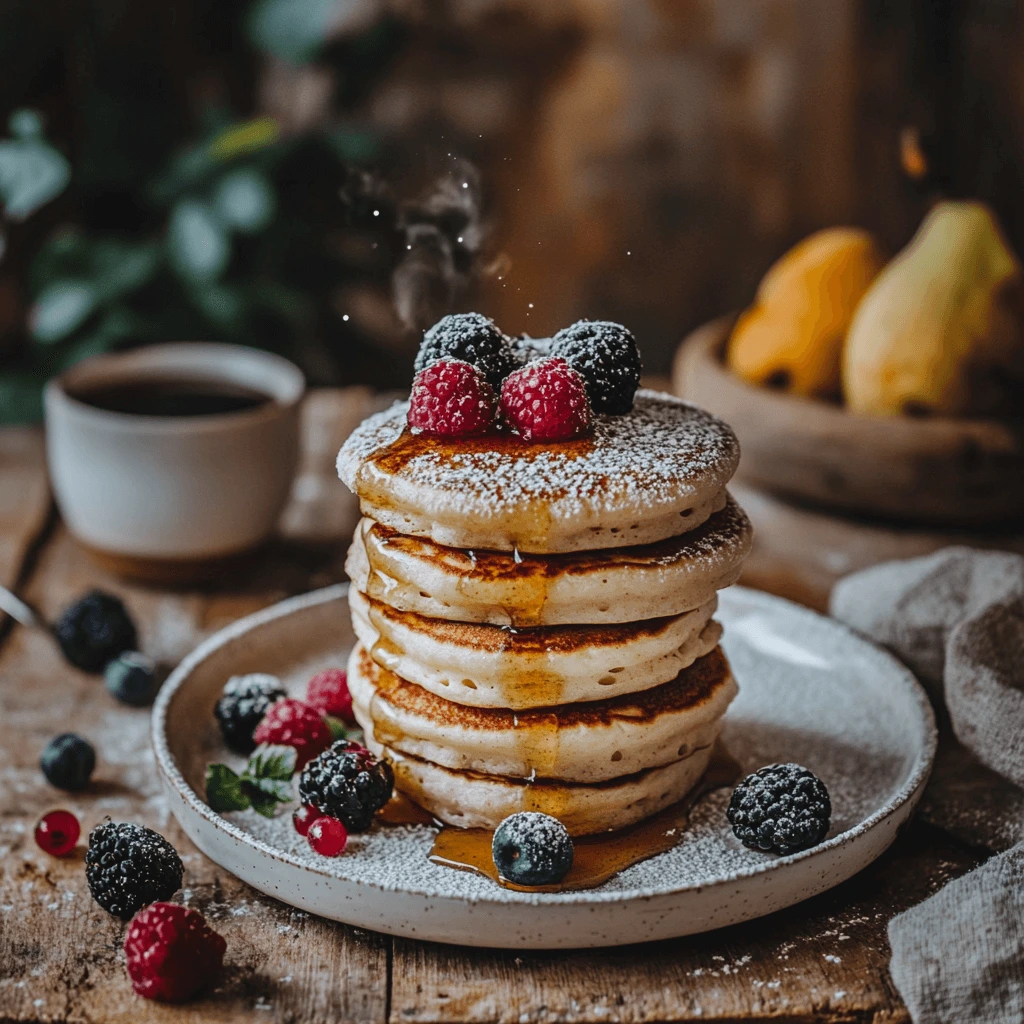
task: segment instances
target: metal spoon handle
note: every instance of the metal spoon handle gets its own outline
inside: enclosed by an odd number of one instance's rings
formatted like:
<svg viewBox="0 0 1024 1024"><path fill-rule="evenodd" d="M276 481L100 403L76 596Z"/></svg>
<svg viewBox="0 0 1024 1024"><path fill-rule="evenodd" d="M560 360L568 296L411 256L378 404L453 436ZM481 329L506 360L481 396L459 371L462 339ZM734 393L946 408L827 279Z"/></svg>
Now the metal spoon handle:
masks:
<svg viewBox="0 0 1024 1024"><path fill-rule="evenodd" d="M0 611L4 612L16 621L29 628L36 628L45 630L49 632L49 627L39 614L33 610L30 606L5 587L0 586Z"/></svg>

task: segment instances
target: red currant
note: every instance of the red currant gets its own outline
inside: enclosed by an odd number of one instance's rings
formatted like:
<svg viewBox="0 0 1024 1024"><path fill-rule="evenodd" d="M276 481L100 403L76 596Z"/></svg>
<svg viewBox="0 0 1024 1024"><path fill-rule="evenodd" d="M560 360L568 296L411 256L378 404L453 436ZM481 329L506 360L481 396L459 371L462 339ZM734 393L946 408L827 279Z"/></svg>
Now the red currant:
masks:
<svg viewBox="0 0 1024 1024"><path fill-rule="evenodd" d="M335 857L342 853L347 843L348 833L342 822L337 819L327 816L322 816L315 819L308 828L307 838L310 845L315 852L327 857Z"/></svg>
<svg viewBox="0 0 1024 1024"><path fill-rule="evenodd" d="M37 823L34 834L37 845L45 852L56 857L66 856L75 848L81 833L81 827L75 815L65 810L55 810L47 814Z"/></svg>
<svg viewBox="0 0 1024 1024"><path fill-rule="evenodd" d="M320 811L312 805L302 805L295 810L292 817L295 830L302 836L307 836L311 825L316 819L322 816Z"/></svg>

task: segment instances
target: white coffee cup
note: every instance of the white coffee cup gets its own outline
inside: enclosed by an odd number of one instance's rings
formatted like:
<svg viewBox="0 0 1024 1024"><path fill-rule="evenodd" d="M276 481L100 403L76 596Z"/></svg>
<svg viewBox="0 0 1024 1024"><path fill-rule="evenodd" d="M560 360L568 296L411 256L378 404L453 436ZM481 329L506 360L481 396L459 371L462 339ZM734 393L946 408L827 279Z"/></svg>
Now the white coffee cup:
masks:
<svg viewBox="0 0 1024 1024"><path fill-rule="evenodd" d="M190 579L261 544L272 534L289 494L299 454L299 408L306 384L300 370L284 358L255 349L218 343L171 343L87 359L48 383L45 394L47 453L51 480L58 507L71 533L98 559L118 573L156 580ZM187 381L210 387L242 388L268 399L250 409L201 415L163 416L111 411L88 403L91 389L170 380Z"/></svg>

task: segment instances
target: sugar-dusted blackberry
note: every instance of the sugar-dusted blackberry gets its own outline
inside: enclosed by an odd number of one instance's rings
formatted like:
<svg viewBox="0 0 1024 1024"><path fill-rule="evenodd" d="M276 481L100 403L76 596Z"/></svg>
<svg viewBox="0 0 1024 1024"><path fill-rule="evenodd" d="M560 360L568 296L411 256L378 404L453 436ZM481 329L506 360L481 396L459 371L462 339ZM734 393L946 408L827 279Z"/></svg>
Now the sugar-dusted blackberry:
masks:
<svg viewBox="0 0 1024 1024"><path fill-rule="evenodd" d="M539 886L556 884L564 878L572 867L574 856L573 842L565 826L556 818L539 812L518 812L504 819L495 832L492 844L492 857L501 876L510 882L525 886Z"/></svg>
<svg viewBox="0 0 1024 1024"><path fill-rule="evenodd" d="M808 770L798 765L790 763L770 765L743 779L734 790L727 812L727 817L737 838L746 846L757 850L787 854L807 849L820 843L828 832L831 814L830 798L825 785Z"/></svg>
<svg viewBox="0 0 1024 1024"><path fill-rule="evenodd" d="M91 592L65 610L54 627L54 633L65 656L72 665L89 672L101 672L107 663L123 652L137 648L136 628L123 603L115 596L97 590Z"/></svg>
<svg viewBox="0 0 1024 1024"><path fill-rule="evenodd" d="M160 835L152 830L134 823L113 823L108 821L95 827L90 834L85 861L87 882L94 899L104 910L127 921L142 907L154 902L168 899L180 888L183 875L183 864L175 849Z"/></svg>
<svg viewBox="0 0 1024 1024"><path fill-rule="evenodd" d="M591 406L595 412L616 415L628 413L633 407L634 396L640 381L641 361L635 338L627 328L614 322L581 320L557 332L551 343L550 354L563 359L585 379Z"/></svg>
<svg viewBox="0 0 1024 1024"><path fill-rule="evenodd" d="M415 360L415 371L418 373L440 359L451 358L468 362L480 370L496 393L500 390L502 380L519 365L507 339L491 320L479 313L466 313L445 316L426 332Z"/></svg>
<svg viewBox="0 0 1024 1024"><path fill-rule="evenodd" d="M222 696L215 705L214 712L226 744L233 750L241 754L249 754L255 747L253 733L272 704L287 695L278 677L263 672L230 677L224 687Z"/></svg>
<svg viewBox="0 0 1024 1024"><path fill-rule="evenodd" d="M299 782L299 797L302 804L311 804L325 815L339 819L351 833L364 831L370 827L375 813L383 807L391 797L394 781L393 771L386 761L377 759L359 744L341 739L306 765L301 774Z"/></svg>

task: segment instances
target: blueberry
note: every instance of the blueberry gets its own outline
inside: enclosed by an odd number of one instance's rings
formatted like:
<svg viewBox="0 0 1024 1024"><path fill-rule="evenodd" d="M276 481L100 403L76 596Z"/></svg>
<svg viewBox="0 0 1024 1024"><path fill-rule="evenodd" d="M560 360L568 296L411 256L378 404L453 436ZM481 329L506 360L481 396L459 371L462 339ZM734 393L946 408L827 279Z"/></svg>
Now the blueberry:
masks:
<svg viewBox="0 0 1024 1024"><path fill-rule="evenodd" d="M556 884L566 876L573 864L574 852L572 840L565 826L553 816L535 812L519 812L508 817L500 824L494 835L492 846L493 860L501 876L508 881L522 886L540 886Z"/></svg>
<svg viewBox="0 0 1024 1024"><path fill-rule="evenodd" d="M94 747L75 733L66 733L53 738L43 751L40 760L41 769L52 786L68 791L78 791L84 789L88 784L96 762Z"/></svg>
<svg viewBox="0 0 1024 1024"><path fill-rule="evenodd" d="M155 662L147 656L137 651L126 651L107 664L104 674L105 684L110 694L123 703L135 706L145 706L152 702L158 688L158 682Z"/></svg>
<svg viewBox="0 0 1024 1024"><path fill-rule="evenodd" d="M101 672L108 662L124 651L134 649L137 645L136 628L123 604L117 597L97 590L90 593L67 608L53 629L64 655L72 665L89 672Z"/></svg>

